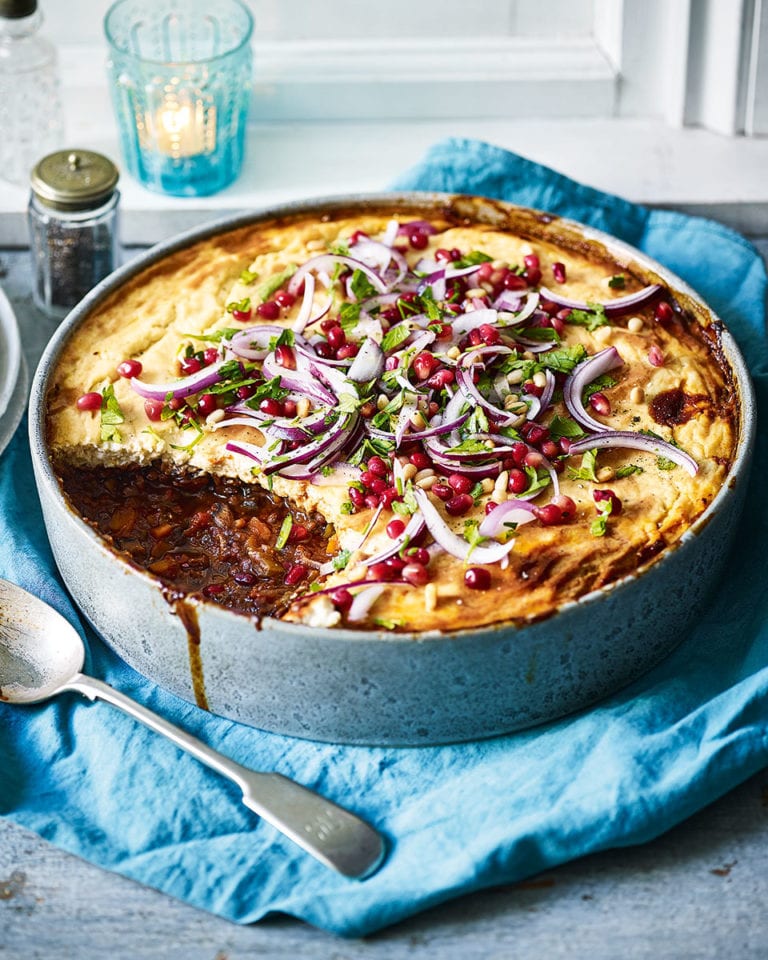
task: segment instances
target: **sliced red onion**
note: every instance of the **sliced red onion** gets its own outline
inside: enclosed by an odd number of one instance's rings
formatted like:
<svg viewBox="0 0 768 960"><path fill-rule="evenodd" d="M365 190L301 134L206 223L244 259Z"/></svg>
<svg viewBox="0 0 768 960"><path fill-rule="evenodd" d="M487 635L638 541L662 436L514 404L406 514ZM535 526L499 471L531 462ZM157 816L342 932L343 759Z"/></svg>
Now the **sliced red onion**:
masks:
<svg viewBox="0 0 768 960"><path fill-rule="evenodd" d="M294 371L278 365L273 354L268 354L262 363L262 370L266 377L272 379L279 376L281 387L290 390L295 390L305 396L316 400L321 403L334 407L338 401L336 395L319 382L313 364L304 365L299 363ZM296 353L297 358L301 356L301 352L297 348ZM306 364L306 358L303 359Z"/></svg>
<svg viewBox="0 0 768 960"><path fill-rule="evenodd" d="M423 515L419 512L412 515L407 525L399 536L385 549L376 555L362 561L363 565L370 566L374 564L385 560L399 553L402 548L413 541L424 530L425 522Z"/></svg>
<svg viewBox="0 0 768 960"><path fill-rule="evenodd" d="M548 368L543 371L547 382L546 383L540 398L540 408L543 412L548 408L552 400L556 384L556 379L554 373Z"/></svg>
<svg viewBox="0 0 768 960"><path fill-rule="evenodd" d="M495 507L481 522L478 529L481 535L487 537L496 537L508 531L507 524L515 523L518 527L535 519L534 508L528 501L513 499L504 502Z"/></svg>
<svg viewBox="0 0 768 960"><path fill-rule="evenodd" d="M327 433L297 449L273 458L272 462L264 467L264 471L266 475L278 471L283 467L298 464L304 464L322 454L327 458L332 453L336 454L347 445L357 425L357 414L341 416Z"/></svg>
<svg viewBox="0 0 768 960"><path fill-rule="evenodd" d="M463 335L484 324L496 324L498 317L498 312L494 309L485 307L481 307L459 316L450 322L454 332L454 337Z"/></svg>
<svg viewBox="0 0 768 960"><path fill-rule="evenodd" d="M257 445L242 441L230 441L225 446L225 450L235 453L243 455L262 464L267 457L271 455L266 449L266 447L261 447Z"/></svg>
<svg viewBox="0 0 768 960"><path fill-rule="evenodd" d="M375 603L386 589L387 584L378 582L364 587L355 594L351 605L346 616L346 620L351 623L358 622L364 619L368 614Z"/></svg>
<svg viewBox="0 0 768 960"><path fill-rule="evenodd" d="M460 427L470 417L470 410L455 418L449 421L442 419L438 422L421 431L413 431L407 434L408 441L417 440L421 440L431 437L442 435ZM373 436L388 440L396 440L395 433L382 430L372 426L366 421L365 431Z"/></svg>
<svg viewBox="0 0 768 960"><path fill-rule="evenodd" d="M369 522L363 532L361 538L354 551L356 553L360 551L371 534L378 521L383 509L384 504L382 500L376 508Z"/></svg>
<svg viewBox="0 0 768 960"><path fill-rule="evenodd" d="M400 446L405 435L411 424L411 419L418 410L418 402L414 399L404 400L402 407L398 413L395 428L395 442L396 446Z"/></svg>
<svg viewBox="0 0 768 960"><path fill-rule="evenodd" d="M350 247L355 257L370 266L379 268L380 273L385 271L393 260L397 266L397 275L390 285L394 286L401 280L407 271L408 267L406 259L400 251L381 242L369 239L361 239L358 243Z"/></svg>
<svg viewBox="0 0 768 960"><path fill-rule="evenodd" d="M361 261L351 257L338 254L327 253L318 255L305 262L293 275L288 284L287 291L295 295L306 275L311 272L319 273L333 269L338 263L353 270L359 270L363 272L377 291L381 293L387 293L389 288L376 272Z"/></svg>
<svg viewBox="0 0 768 960"><path fill-rule="evenodd" d="M385 231L381 238L381 242L386 246L389 247L393 246L397 238L399 227L399 222L395 219L391 219L388 224Z"/></svg>
<svg viewBox="0 0 768 960"><path fill-rule="evenodd" d="M515 325L519 325L531 317L539 306L540 296L539 292L532 292L527 294L526 298L526 302L522 310L516 313L512 320L505 320L504 326Z"/></svg>
<svg viewBox="0 0 768 960"><path fill-rule="evenodd" d="M512 414L508 411L496 406L484 397L473 381L472 367L461 365L456 367L456 378L458 387L467 398L472 400L492 415L494 421L501 425L508 425L518 420L518 414Z"/></svg>
<svg viewBox="0 0 768 960"><path fill-rule="evenodd" d="M156 384L148 384L137 378L131 378L130 383L132 389L139 395L147 399L164 400L170 394L172 398L177 399L185 398L211 386L222 379L219 371L224 364L232 361L222 359L186 377L171 382Z"/></svg>
<svg viewBox="0 0 768 960"><path fill-rule="evenodd" d="M237 332L228 343L231 350L240 357L250 360L263 360L270 351L270 342L284 333L284 328L276 325L260 325Z"/></svg>
<svg viewBox="0 0 768 960"><path fill-rule="evenodd" d="M362 310L360 316L355 326L355 334L361 337L370 337L380 344L384 334L381 321Z"/></svg>
<svg viewBox="0 0 768 960"><path fill-rule="evenodd" d="M452 531L426 492L416 486L413 492L424 518L426 526L433 538L446 552L463 561L484 564L497 563L514 548L514 538L503 544L497 542L487 545L482 544L472 547L467 541Z"/></svg>
<svg viewBox="0 0 768 960"><path fill-rule="evenodd" d="M624 364L623 360L615 347L608 347L579 364L565 382L563 390L563 397L565 404L571 415L580 425L593 432L600 432L611 429L603 423L594 419L586 410L582 401L583 392L586 386L598 377Z"/></svg>
<svg viewBox="0 0 768 960"><path fill-rule="evenodd" d="M628 448L650 453L667 458L681 466L692 476L696 475L699 468L694 458L684 451L665 441L631 431L622 431L604 430L603 432L575 441L570 445L569 454L581 454L591 449L611 449Z"/></svg>
<svg viewBox="0 0 768 960"><path fill-rule="evenodd" d="M531 338L520 336L515 336L515 342L524 347L526 351L534 354L543 353L553 349L555 345L555 341L539 341Z"/></svg>
<svg viewBox="0 0 768 960"><path fill-rule="evenodd" d="M656 297L663 288L660 284L652 284L636 292L622 297L604 301L590 301L600 304L604 309L607 316L620 316L633 311L649 302ZM541 296L560 306L575 309L589 311L591 308L587 302L570 299L557 292L541 286L540 291Z"/></svg>
<svg viewBox="0 0 768 960"><path fill-rule="evenodd" d="M365 382L377 379L384 370L385 358L379 344L368 336L363 342L358 353L355 357L347 372L347 377L351 380L357 382Z"/></svg>
<svg viewBox="0 0 768 960"><path fill-rule="evenodd" d="M420 295L429 287L431 290L433 299L437 301L443 301L446 296L445 268L439 268L420 281L417 290Z"/></svg>
<svg viewBox="0 0 768 960"><path fill-rule="evenodd" d="M411 231L416 230L429 235L433 235L437 233L437 228L427 220L420 219L410 221L403 224L399 224L397 233L400 236L409 234Z"/></svg>

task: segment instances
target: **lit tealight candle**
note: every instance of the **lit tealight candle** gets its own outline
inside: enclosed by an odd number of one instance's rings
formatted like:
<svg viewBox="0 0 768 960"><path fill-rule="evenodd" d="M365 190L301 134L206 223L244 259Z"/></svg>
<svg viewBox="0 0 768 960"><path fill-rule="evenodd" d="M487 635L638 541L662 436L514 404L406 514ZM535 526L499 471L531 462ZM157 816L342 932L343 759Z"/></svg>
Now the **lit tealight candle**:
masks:
<svg viewBox="0 0 768 960"><path fill-rule="evenodd" d="M207 115L203 102L199 100L192 104L179 102L175 99L168 98L153 117L147 117L147 125L155 141L158 152L173 158L182 158L196 156L213 150L215 146L215 108L208 108Z"/></svg>

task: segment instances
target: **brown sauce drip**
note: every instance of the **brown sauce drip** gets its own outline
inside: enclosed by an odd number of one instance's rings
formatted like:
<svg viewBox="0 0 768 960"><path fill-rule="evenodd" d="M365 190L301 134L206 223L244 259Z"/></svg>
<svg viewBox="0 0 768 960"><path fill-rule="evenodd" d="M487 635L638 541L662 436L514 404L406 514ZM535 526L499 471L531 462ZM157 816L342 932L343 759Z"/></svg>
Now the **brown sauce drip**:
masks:
<svg viewBox="0 0 768 960"><path fill-rule="evenodd" d="M649 407L652 418L656 423L668 426L681 425L710 407L710 400L706 395L698 394L694 395L686 394L681 388L674 388L658 394L651 401Z"/></svg>
<svg viewBox="0 0 768 960"><path fill-rule="evenodd" d="M195 595L255 617L278 616L287 609L295 595L306 591L320 564L328 560L326 522L322 517L291 508L293 522L292 535L282 548L275 543L289 508L284 502L266 490L236 479L151 467L80 469L65 465L59 469L62 485L75 510L127 561L159 579L170 602L183 619L177 599ZM286 583L287 574L298 564L304 568L304 577L294 584Z"/></svg>
<svg viewBox="0 0 768 960"><path fill-rule="evenodd" d="M187 631L190 671L195 701L198 707L208 712L209 708L205 688L201 649L201 634L196 609L182 598L171 600L172 611L177 615Z"/></svg>

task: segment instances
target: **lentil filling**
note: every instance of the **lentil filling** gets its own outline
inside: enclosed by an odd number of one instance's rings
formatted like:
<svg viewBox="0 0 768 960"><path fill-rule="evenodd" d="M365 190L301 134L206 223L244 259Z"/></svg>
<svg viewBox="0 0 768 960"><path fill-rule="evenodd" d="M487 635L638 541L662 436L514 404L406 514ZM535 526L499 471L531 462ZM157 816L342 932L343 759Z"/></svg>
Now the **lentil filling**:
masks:
<svg viewBox="0 0 768 960"><path fill-rule="evenodd" d="M202 596L237 611L258 616L278 616L287 609L298 587L305 592L319 565L328 560L329 530L325 520L317 514L309 515L287 505L268 491L236 479L206 474L165 470L156 465L127 468L79 468L63 465L57 471L72 506L124 558L158 578L173 593Z"/></svg>

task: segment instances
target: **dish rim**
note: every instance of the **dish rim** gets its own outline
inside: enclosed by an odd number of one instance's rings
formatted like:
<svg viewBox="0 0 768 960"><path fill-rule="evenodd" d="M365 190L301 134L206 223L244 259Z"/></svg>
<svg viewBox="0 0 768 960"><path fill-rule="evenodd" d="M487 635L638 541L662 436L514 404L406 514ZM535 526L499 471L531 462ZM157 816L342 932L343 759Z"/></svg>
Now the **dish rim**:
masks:
<svg viewBox="0 0 768 960"><path fill-rule="evenodd" d="M652 561L604 586L556 606L541 617L521 622L507 621L452 630L400 631L338 627L315 628L302 623L238 612L197 596L187 595L184 601L237 624L249 623L260 629L277 629L295 637L324 637L353 642L424 642L491 635L503 630L520 630L600 601L606 596L641 581L643 577L660 568L681 549L689 549L739 483L746 483L756 429L756 402L749 369L733 334L706 301L672 270L626 242L589 225L545 211L497 199L461 193L409 191L329 195L247 210L206 222L161 241L127 262L98 284L64 319L47 345L35 371L29 399L29 435L33 455L37 458L41 480L93 544L157 590L163 588L160 580L124 559L67 503L52 467L45 436L45 404L49 384L64 346L95 307L127 280L171 254L217 235L259 222L336 209L417 207L445 206L463 199L481 201L545 218L604 246L609 254L659 276L676 295L681 293L706 311L713 324L720 324L719 337L725 361L730 368L738 395L738 439L729 471L709 506L691 523L676 542L664 548Z"/></svg>

